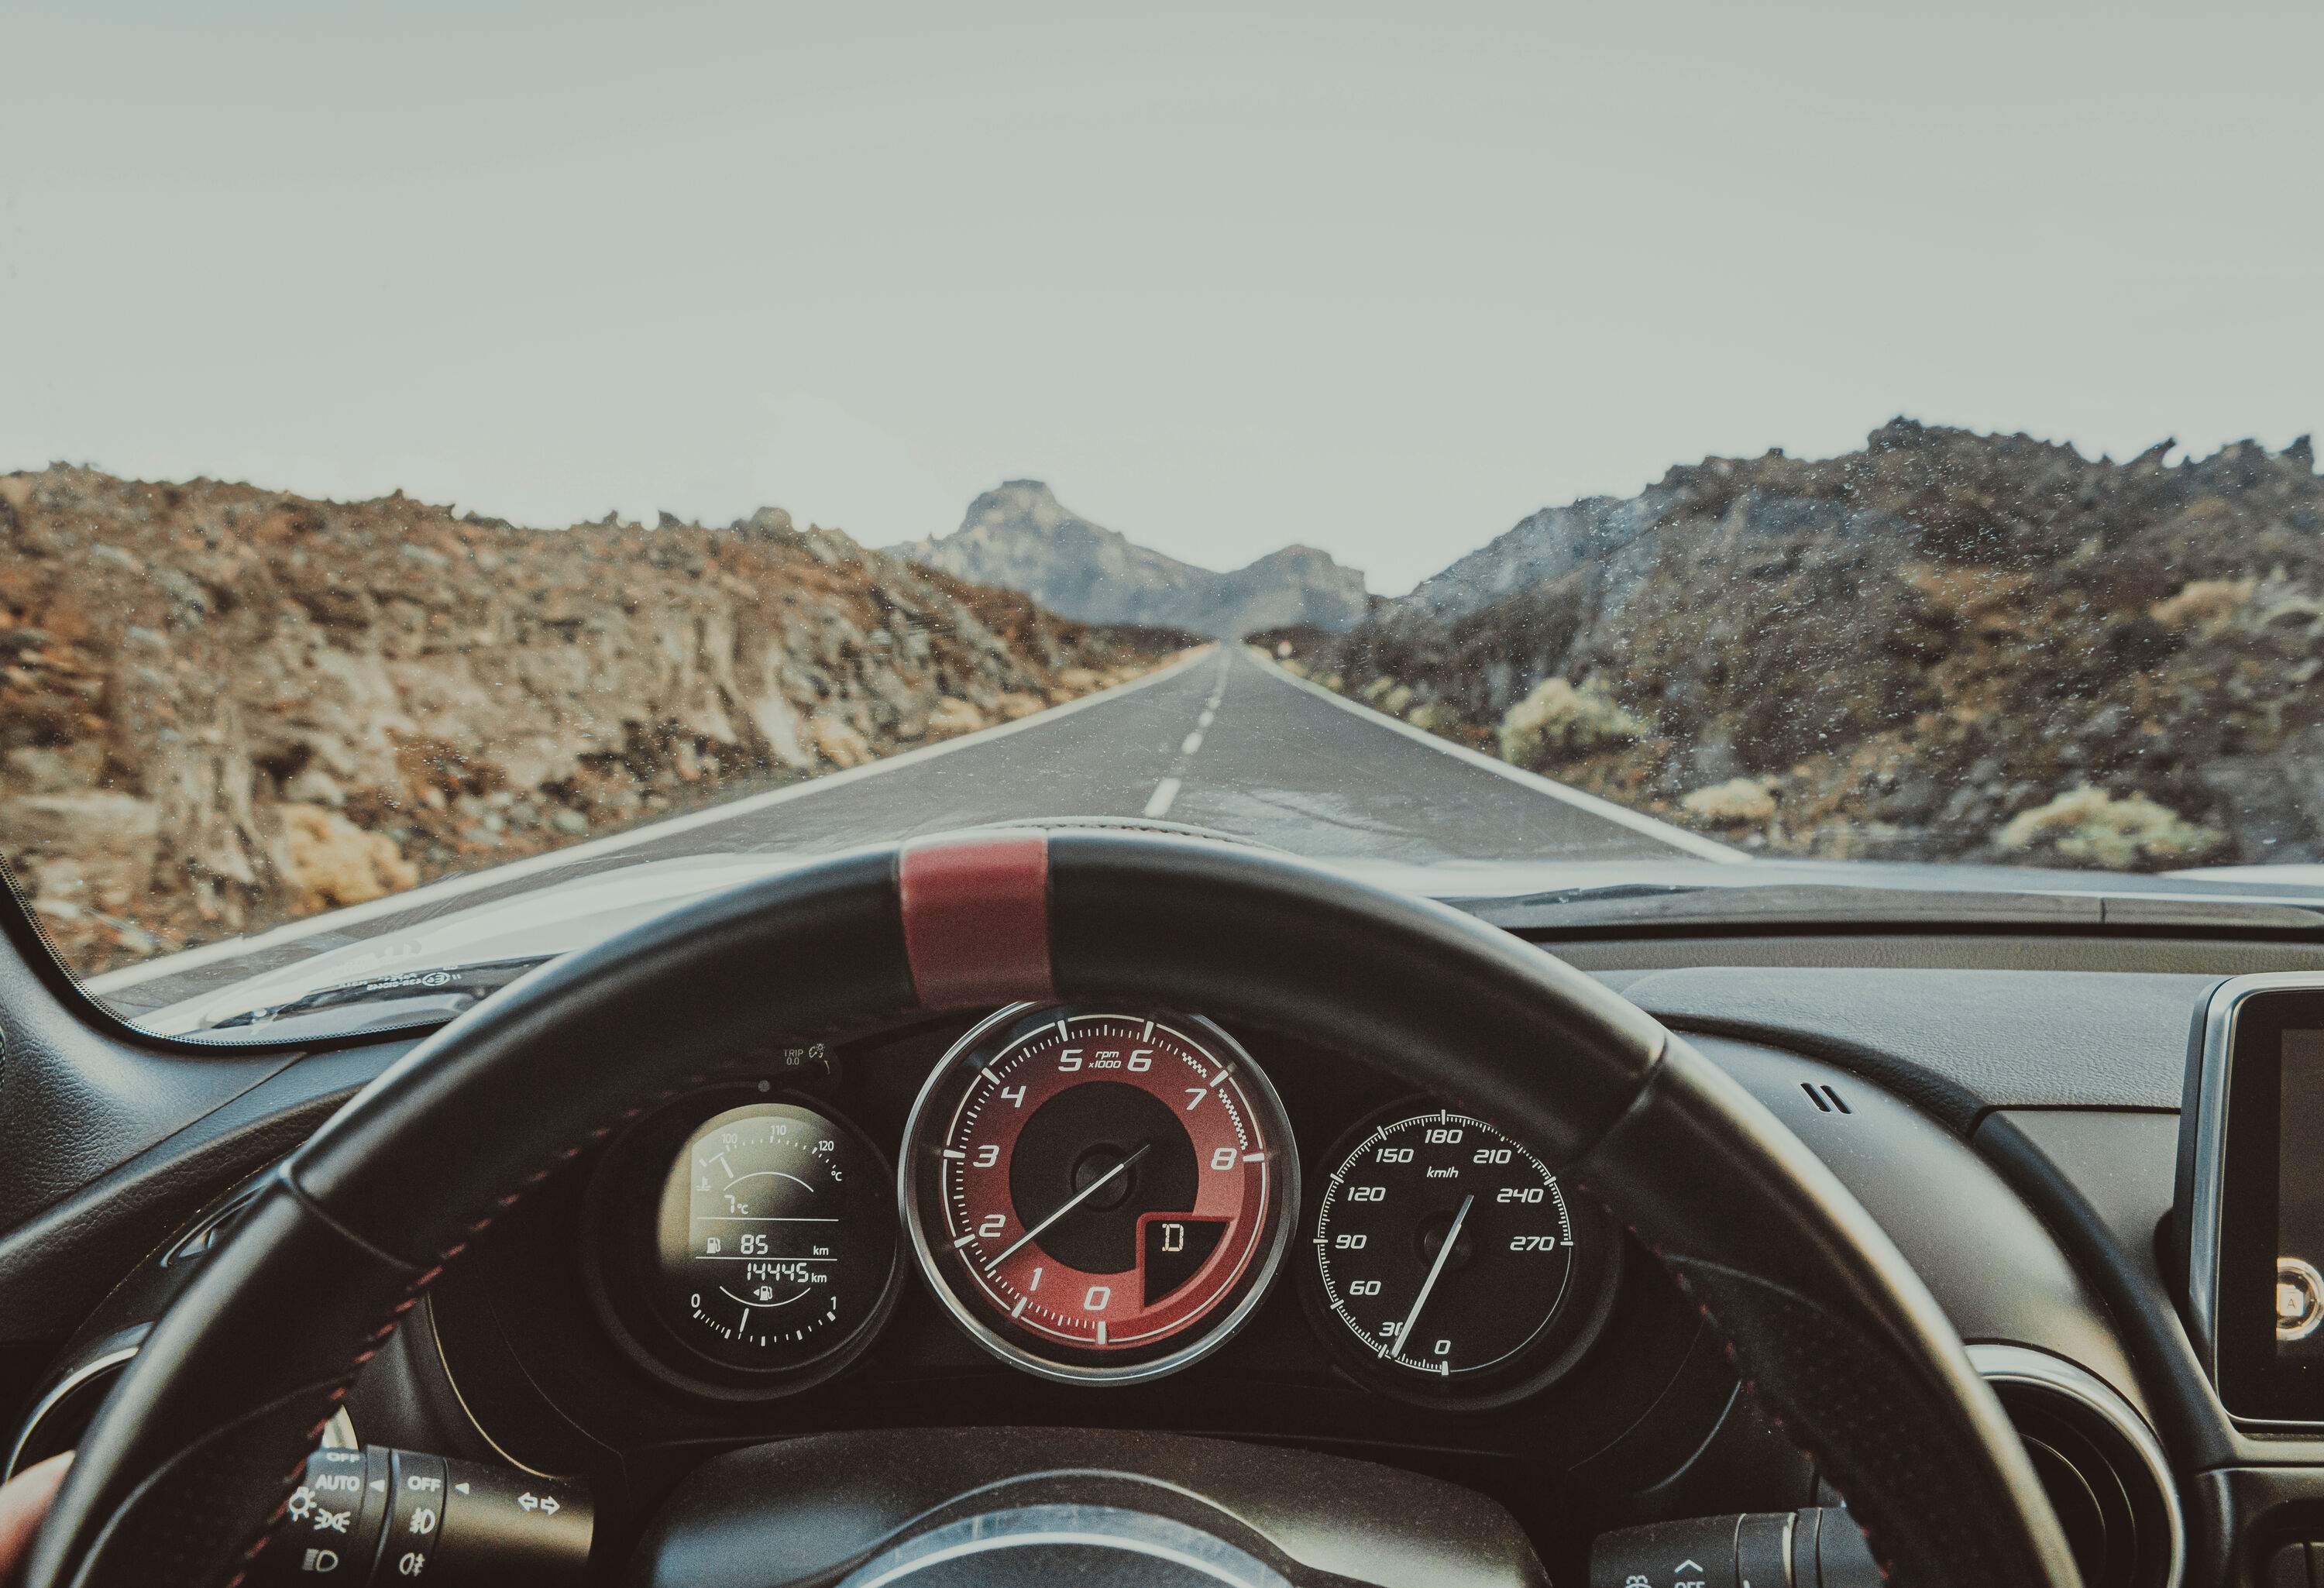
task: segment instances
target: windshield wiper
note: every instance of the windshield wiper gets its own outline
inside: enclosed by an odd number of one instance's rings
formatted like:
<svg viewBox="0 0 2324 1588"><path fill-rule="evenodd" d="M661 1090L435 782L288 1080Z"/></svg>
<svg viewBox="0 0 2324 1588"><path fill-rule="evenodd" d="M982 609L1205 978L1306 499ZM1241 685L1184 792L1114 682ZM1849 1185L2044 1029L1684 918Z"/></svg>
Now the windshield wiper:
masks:
<svg viewBox="0 0 2324 1588"><path fill-rule="evenodd" d="M205 1029L217 1030L269 1026L300 1016L361 1006L398 1005L398 1024L439 1010L447 1020L556 956L537 955L377 976L312 991L281 1003L238 1012L211 1023Z"/></svg>

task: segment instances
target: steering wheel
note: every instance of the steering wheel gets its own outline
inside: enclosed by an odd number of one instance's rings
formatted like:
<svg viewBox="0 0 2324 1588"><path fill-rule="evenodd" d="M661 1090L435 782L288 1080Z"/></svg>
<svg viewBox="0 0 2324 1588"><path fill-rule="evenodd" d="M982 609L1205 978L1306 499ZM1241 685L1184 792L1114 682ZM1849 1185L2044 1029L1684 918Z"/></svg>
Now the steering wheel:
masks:
<svg viewBox="0 0 2324 1588"><path fill-rule="evenodd" d="M1279 854L1149 833L1058 829L967 832L830 858L731 890L544 967L442 1029L369 1085L290 1159L148 1338L91 1426L27 1564L30 1588L235 1584L246 1574L318 1436L355 1375L466 1244L535 1186L645 1109L714 1076L724 1057L782 1033L838 1034L927 1010L1096 996L1195 1008L1236 1023L1302 1031L1504 1126L1628 1222L1724 1333L1741 1373L1847 1495L1891 1582L1910 1588L2079 1588L2068 1546L2022 1445L1934 1300L1881 1229L1795 1137L1724 1072L1635 1007L1549 955L1447 908L1355 883ZM784 1519L775 1506L761 1525L778 1550Z"/></svg>

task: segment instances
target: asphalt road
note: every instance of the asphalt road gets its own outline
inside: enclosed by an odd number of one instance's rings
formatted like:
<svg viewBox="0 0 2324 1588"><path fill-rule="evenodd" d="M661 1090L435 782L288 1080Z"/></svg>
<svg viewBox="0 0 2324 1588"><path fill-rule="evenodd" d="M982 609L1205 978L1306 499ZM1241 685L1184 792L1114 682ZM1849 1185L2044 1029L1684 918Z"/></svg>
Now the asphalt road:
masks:
<svg viewBox="0 0 2324 1588"><path fill-rule="evenodd" d="M158 1007L319 951L590 872L675 856L813 853L1003 819L1064 816L1149 817L1213 827L1310 856L1426 864L1449 861L1670 859L1683 854L1720 855L1719 845L1454 747L1301 681L1236 645L1224 645L1167 673L1024 720L845 772L773 791L288 927L237 944L212 946L97 980L95 989L122 1009Z"/></svg>

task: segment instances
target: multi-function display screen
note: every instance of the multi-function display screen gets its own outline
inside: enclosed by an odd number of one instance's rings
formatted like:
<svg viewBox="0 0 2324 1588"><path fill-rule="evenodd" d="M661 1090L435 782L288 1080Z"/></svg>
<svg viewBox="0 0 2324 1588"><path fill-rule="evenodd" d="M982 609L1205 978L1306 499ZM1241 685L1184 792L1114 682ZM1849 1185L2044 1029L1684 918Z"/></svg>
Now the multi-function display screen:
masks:
<svg viewBox="0 0 2324 1588"><path fill-rule="evenodd" d="M2324 1360L2324 1029L2287 1029L2280 1034L2277 1142L2276 1266L2274 1279L2274 1340L2278 1359L2292 1361Z"/></svg>
<svg viewBox="0 0 2324 1588"><path fill-rule="evenodd" d="M2181 1166L2187 1208L2200 1212L2189 1226L2200 1237L2190 1251L2191 1291L2210 1303L2206 1330L2222 1400L2237 1418L2258 1423L2324 1423L2324 987L2295 986L2231 990L2226 1010L2214 1002L2195 1059L2197 1113Z"/></svg>

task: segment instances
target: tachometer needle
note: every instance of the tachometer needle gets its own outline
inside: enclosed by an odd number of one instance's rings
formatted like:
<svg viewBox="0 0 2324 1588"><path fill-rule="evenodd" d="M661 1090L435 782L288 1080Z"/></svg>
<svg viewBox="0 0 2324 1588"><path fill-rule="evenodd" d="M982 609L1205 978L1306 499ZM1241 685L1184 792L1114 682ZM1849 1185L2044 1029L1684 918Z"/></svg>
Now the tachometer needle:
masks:
<svg viewBox="0 0 2324 1588"><path fill-rule="evenodd" d="M1464 1197L1432 1264L1418 1295L1396 1336L1391 1354L1399 1358L1403 1355L1406 1344L1445 1266L1474 1199L1474 1194Z"/></svg>
<svg viewBox="0 0 2324 1588"><path fill-rule="evenodd" d="M1147 1153L1154 1144L1149 1140L1140 1146L1120 1162L1028 1230L986 1266L985 1272L991 1274L1017 1251L1125 1171Z"/></svg>

